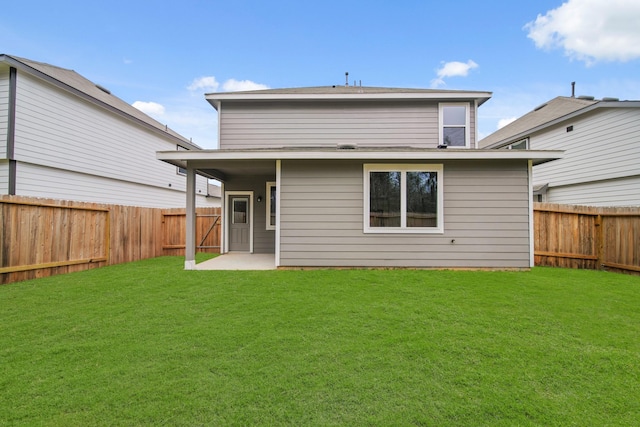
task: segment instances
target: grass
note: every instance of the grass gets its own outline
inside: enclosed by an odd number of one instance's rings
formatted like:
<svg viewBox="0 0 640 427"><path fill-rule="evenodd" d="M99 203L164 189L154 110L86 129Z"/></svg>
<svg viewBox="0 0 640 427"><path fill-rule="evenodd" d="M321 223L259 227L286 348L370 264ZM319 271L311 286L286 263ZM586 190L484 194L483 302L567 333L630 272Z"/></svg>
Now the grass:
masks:
<svg viewBox="0 0 640 427"><path fill-rule="evenodd" d="M235 272L182 271L183 258L165 257L0 287L0 425L88 426L95 425L383 425L472 426L635 425L640 418L640 277L600 272L538 268L530 272L472 272L392 270L342 270Z"/></svg>

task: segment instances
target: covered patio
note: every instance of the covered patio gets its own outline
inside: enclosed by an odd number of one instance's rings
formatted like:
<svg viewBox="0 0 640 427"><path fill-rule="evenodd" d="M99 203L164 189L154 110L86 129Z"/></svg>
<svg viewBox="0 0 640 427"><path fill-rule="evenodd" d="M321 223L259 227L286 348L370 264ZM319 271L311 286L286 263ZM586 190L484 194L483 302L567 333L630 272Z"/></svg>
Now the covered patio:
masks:
<svg viewBox="0 0 640 427"><path fill-rule="evenodd" d="M275 270L275 254L255 254L239 252L229 252L195 265L195 270L201 270Z"/></svg>
<svg viewBox="0 0 640 427"><path fill-rule="evenodd" d="M429 267L433 266L518 267L533 264L531 196L531 166L562 156L556 151L439 149L372 147L348 149L337 147L316 147L312 148L280 148L157 152L157 159L187 169L187 204L185 269L252 270L285 267L311 267L396 266ZM447 171L449 210L448 227L428 239L419 239L396 230L371 233L366 228L366 197L362 195L366 188L364 164L442 164ZM200 265L195 264L195 179L197 173L221 181L223 221L222 225L221 256ZM513 255L513 236L497 237L490 234L494 246L487 248L484 229L503 227L494 219L497 214L516 221L516 242L519 252ZM484 228L478 231L477 219L464 206L480 206L485 210ZM492 200L516 211L516 216L506 214L492 204ZM516 176L520 179L505 191L505 181ZM386 251L387 241L396 248L390 256ZM481 189L484 196L475 193Z"/></svg>

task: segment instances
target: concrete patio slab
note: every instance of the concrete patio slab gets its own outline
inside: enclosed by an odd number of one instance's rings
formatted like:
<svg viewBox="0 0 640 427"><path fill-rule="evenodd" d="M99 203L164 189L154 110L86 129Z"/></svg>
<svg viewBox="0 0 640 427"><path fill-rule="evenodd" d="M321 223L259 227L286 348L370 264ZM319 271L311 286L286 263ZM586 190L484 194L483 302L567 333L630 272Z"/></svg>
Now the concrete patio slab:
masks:
<svg viewBox="0 0 640 427"><path fill-rule="evenodd" d="M196 266L196 270L275 270L275 254L255 254L235 252L231 252L229 253L220 255L216 257L198 264Z"/></svg>

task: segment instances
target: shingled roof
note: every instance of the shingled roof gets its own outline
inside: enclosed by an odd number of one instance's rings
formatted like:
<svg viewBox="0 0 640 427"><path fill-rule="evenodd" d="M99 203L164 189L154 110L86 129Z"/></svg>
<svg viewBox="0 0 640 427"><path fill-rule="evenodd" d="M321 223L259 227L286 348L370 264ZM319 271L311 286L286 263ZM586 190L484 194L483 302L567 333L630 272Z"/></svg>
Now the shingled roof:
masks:
<svg viewBox="0 0 640 427"><path fill-rule="evenodd" d="M525 133L535 128L600 102L595 100L559 96L537 107L532 111L528 113L479 141L479 148L492 148L502 143L513 142L514 137L525 136L520 134Z"/></svg>
<svg viewBox="0 0 640 427"><path fill-rule="evenodd" d="M0 63L6 63L11 66L45 79L54 84L106 108L129 119L167 135L179 141L180 145L190 149L201 149L197 145L171 129L114 95L107 89L102 87L87 79L73 70L62 68L48 64L10 55L0 54Z"/></svg>
<svg viewBox="0 0 640 427"><path fill-rule="evenodd" d="M468 101L475 100L480 105L490 99L492 93L483 91L449 90L410 88L395 88L360 86L352 86L335 85L331 86L304 87L294 88L270 89L230 92L206 93L205 98L217 109L219 102L231 100L236 101L286 100L295 101L305 101L309 100L318 101L325 100L358 101L405 100L427 100L431 101L450 100Z"/></svg>
<svg viewBox="0 0 640 427"><path fill-rule="evenodd" d="M469 93L469 91L457 90L424 89L418 88L395 88L381 87L333 85L331 86L299 87L295 88L264 89L234 92L234 93L267 95L270 94L335 94L394 94L410 93L421 94L448 94L446 93L456 94ZM232 92L223 92L218 94L227 94ZM215 93L206 95L216 95Z"/></svg>

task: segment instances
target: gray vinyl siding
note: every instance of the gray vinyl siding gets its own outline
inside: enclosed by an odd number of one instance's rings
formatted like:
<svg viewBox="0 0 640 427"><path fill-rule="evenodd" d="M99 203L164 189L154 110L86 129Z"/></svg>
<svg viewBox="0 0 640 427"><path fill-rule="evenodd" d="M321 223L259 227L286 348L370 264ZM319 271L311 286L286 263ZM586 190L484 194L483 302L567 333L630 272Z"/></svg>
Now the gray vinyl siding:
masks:
<svg viewBox="0 0 640 427"><path fill-rule="evenodd" d="M560 160L536 166L534 170L534 184L549 184L549 188L568 185L640 175L640 108L601 108L573 120L564 122L539 134L532 135L530 139L530 147L537 150L554 149L565 150L565 158ZM608 190L605 185L593 188L601 194L593 194L593 200L606 199ZM567 132L567 126L573 126L573 131Z"/></svg>
<svg viewBox="0 0 640 427"><path fill-rule="evenodd" d="M477 148L477 137L476 139L477 133L477 111L474 105L470 103L470 129L467 131L470 132L470 148Z"/></svg>
<svg viewBox="0 0 640 427"><path fill-rule="evenodd" d="M164 208L184 208L186 204L186 193L177 189L154 187L136 183L115 180L103 177L27 163L19 162L16 169L16 194L21 196L50 198L66 200L123 205ZM219 201L207 198L206 193L197 189L196 206L210 207L219 206Z"/></svg>
<svg viewBox="0 0 640 427"><path fill-rule="evenodd" d="M422 267L450 267L527 268L530 264L528 180L527 161L513 162L444 162L444 234L376 234L363 232L363 162L334 162L329 168L326 163L309 161L282 161L280 199L281 266Z"/></svg>
<svg viewBox="0 0 640 427"><path fill-rule="evenodd" d="M224 191L254 191L254 197L251 203L253 203L253 229L254 233L253 237L254 249L254 253L275 253L275 230L266 230L266 197L269 197L266 193L266 182L275 181L275 161L274 163L274 174L266 176L238 176L230 177L225 183ZM262 202L257 202L257 196L262 196Z"/></svg>
<svg viewBox="0 0 640 427"><path fill-rule="evenodd" d="M220 149L270 148L316 146L335 146L339 144L356 144L360 146L407 146L425 148L435 148L438 144L438 103L432 103L409 101L399 102L378 101L374 102L346 103L321 102L309 103L274 103L270 102L254 103L227 102L222 105L220 120Z"/></svg>
<svg viewBox="0 0 640 427"><path fill-rule="evenodd" d="M170 138L166 139L113 113L51 85L23 72L18 72L17 85L15 136L15 159L19 162L16 193L24 196L37 194L43 197L162 207L185 206L186 177L177 173L176 167L156 159L156 151L176 149L176 142ZM207 179L198 176L196 194L207 195ZM208 200L201 205L212 205L214 201ZM25 174L27 170L35 172L33 176ZM182 200L179 205L176 196ZM165 194L168 200L161 199Z"/></svg>
<svg viewBox="0 0 640 427"><path fill-rule="evenodd" d="M7 142L8 120L9 83L9 67L0 66L0 159L6 158L7 154Z"/></svg>
<svg viewBox="0 0 640 427"><path fill-rule="evenodd" d="M633 177L580 184L562 187L556 187L550 188L547 192L545 201L552 203L572 204L594 206L640 206L640 174Z"/></svg>

